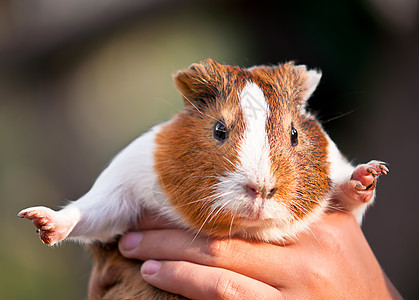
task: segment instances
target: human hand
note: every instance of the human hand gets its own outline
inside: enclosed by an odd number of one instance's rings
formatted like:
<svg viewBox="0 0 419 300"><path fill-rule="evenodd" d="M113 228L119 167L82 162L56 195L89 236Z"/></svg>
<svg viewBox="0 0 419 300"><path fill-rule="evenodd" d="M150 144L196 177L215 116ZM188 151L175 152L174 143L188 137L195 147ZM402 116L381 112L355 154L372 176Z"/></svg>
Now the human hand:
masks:
<svg viewBox="0 0 419 300"><path fill-rule="evenodd" d="M312 225L310 230L298 236L298 240L283 246L254 242L238 239L214 239L203 237L197 237L192 233L174 229L150 230L128 233L120 239L119 248L121 253L128 258L145 260L141 270L144 280L161 289L195 299L252 299L315 298L388 299L401 297L383 272L355 220L351 215L343 213L333 213L324 216L318 223ZM143 223L142 229L156 228L156 224Z"/></svg>

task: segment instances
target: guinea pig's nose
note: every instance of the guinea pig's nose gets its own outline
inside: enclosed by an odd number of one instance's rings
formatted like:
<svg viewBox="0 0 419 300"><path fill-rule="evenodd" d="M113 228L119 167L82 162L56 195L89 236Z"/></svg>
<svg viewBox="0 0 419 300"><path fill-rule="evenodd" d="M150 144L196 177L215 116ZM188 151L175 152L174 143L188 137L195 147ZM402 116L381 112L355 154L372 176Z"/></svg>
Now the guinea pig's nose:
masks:
<svg viewBox="0 0 419 300"><path fill-rule="evenodd" d="M268 199L272 198L275 193L277 190L277 188L275 187L273 188L271 188L268 192L266 196Z"/></svg>
<svg viewBox="0 0 419 300"><path fill-rule="evenodd" d="M272 188L268 188L265 186L260 186L251 184L247 184L245 187L245 190L248 195L253 199L260 197L260 198L265 199L270 199L274 195L277 190L277 188L276 187Z"/></svg>
<svg viewBox="0 0 419 300"><path fill-rule="evenodd" d="M259 195L260 197L260 192L258 188L253 185L248 184L245 186L245 190L248 195L253 199L258 197Z"/></svg>

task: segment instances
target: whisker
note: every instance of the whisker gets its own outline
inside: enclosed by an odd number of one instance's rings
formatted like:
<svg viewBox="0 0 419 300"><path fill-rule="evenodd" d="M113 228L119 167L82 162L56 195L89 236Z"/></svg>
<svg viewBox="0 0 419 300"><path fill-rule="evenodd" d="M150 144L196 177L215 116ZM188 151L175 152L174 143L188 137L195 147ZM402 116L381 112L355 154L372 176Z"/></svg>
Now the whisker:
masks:
<svg viewBox="0 0 419 300"><path fill-rule="evenodd" d="M208 215L196 233L194 237L191 242L191 244L195 241L199 234L202 230L207 221L211 215L215 210L217 208L212 208L211 212Z"/></svg>
<svg viewBox="0 0 419 300"><path fill-rule="evenodd" d="M232 161L231 163L231 160L227 158L227 157L223 155L222 158L223 158L234 167L236 167L233 163Z"/></svg>
<svg viewBox="0 0 419 300"><path fill-rule="evenodd" d="M327 123L338 119L344 117L353 113L359 110L359 108L356 108L352 110L345 113L339 115L335 117L333 117L327 120L321 122L322 124L326 124Z"/></svg>
<svg viewBox="0 0 419 300"><path fill-rule="evenodd" d="M213 195L209 195L209 196L202 198L196 199L198 200L191 201L187 203L180 205L176 205L175 208L180 208L186 206L191 205L195 203L207 201L212 201L207 199L209 199L213 198Z"/></svg>
<svg viewBox="0 0 419 300"><path fill-rule="evenodd" d="M232 232L232 229L235 217L237 215L237 211L239 210L236 209L234 214L233 214L230 222L229 231L229 239L231 239L232 235L231 236Z"/></svg>
<svg viewBox="0 0 419 300"><path fill-rule="evenodd" d="M219 216L219 214L225 206L231 202L233 200L229 200L226 202L221 206L213 206L211 210L208 214L208 215L198 230L193 239L192 242L194 241L202 230L205 225L206 224L211 222L214 218ZM232 190L231 192L227 192L223 194L217 193L219 194L213 195L213 202L222 197L224 197L230 195L234 193Z"/></svg>
<svg viewBox="0 0 419 300"><path fill-rule="evenodd" d="M211 218L208 222L211 222L216 215L220 212L221 212L222 209L233 200L229 200L227 201L221 206L219 208Z"/></svg>
<svg viewBox="0 0 419 300"><path fill-rule="evenodd" d="M332 210L346 213L348 212L344 209L340 207L333 205L334 206L330 205L329 204L327 208ZM320 201L315 200L307 197L302 197L301 199L304 201L313 202L319 204L320 204ZM300 196L304 196L302 193Z"/></svg>

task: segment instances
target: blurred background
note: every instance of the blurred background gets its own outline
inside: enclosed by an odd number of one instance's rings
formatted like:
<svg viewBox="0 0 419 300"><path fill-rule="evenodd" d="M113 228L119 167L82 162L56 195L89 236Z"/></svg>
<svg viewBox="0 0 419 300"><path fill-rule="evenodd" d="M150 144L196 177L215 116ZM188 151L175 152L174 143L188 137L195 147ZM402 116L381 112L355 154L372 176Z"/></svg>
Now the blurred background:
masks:
<svg viewBox="0 0 419 300"><path fill-rule="evenodd" d="M248 67L258 64L274 64L291 60L322 70L323 78L310 103L341 150L356 164L378 159L388 162L392 173L381 180L375 205L366 215L363 230L383 268L405 298L419 299L419 254L419 199L416 192L419 164L419 27L418 0L267 1L105 0L1 0L0 8L0 196L2 207L0 211L0 299L85 299L90 266L89 254L78 245L67 243L50 249L40 242L30 222L16 218L17 211L28 206L43 205L57 208L67 200L75 200L87 191L97 176L114 154L151 125L166 120L181 108L181 99L173 85L171 75L176 71L208 57L223 63Z"/></svg>

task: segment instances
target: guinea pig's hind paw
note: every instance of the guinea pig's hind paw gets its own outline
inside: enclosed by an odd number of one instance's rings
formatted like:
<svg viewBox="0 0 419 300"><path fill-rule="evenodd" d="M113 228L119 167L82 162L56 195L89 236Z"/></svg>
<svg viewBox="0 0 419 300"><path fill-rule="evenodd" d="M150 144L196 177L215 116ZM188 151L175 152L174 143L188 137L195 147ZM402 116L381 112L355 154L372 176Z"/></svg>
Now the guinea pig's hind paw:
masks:
<svg viewBox="0 0 419 300"><path fill-rule="evenodd" d="M61 219L57 214L57 212L45 207L33 207L22 210L18 214L19 217L26 218L32 220L42 241L46 244L51 246L60 241L64 239L68 234L68 233Z"/></svg>

